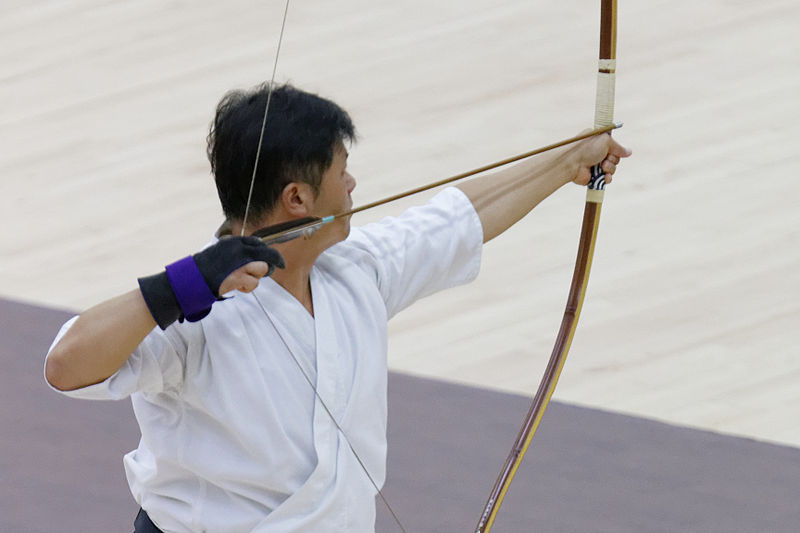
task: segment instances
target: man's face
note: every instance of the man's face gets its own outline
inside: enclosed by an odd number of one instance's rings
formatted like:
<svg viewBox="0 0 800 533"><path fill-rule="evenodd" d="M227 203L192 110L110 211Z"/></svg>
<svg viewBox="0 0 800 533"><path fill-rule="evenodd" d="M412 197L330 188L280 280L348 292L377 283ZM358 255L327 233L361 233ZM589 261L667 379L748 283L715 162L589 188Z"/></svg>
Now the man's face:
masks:
<svg viewBox="0 0 800 533"><path fill-rule="evenodd" d="M344 146L340 144L335 148L332 164L323 174L318 196L314 200L313 216L321 217L338 214L350 210L353 204L351 194L356 184L355 179L347 171L347 159L349 154ZM327 229L326 233L333 235L337 242L346 238L350 229L350 216L342 219L338 219L323 229Z"/></svg>

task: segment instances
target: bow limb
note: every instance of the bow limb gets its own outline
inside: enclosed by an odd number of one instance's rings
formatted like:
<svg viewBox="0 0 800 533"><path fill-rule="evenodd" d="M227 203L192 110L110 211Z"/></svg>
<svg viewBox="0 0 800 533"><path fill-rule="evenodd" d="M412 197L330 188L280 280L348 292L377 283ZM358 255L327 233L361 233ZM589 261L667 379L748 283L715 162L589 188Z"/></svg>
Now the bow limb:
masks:
<svg viewBox="0 0 800 533"><path fill-rule="evenodd" d="M605 186L605 174L599 164L592 168L592 176L588 187L578 252L566 306L559 332L548 364L523 425L492 490L476 529L476 533L488 533L493 524L500 506L514 476L532 440L551 398L564 365L576 329L586 290L592 262ZM601 28L595 118L595 128L613 124L617 22L617 0L601 0Z"/></svg>

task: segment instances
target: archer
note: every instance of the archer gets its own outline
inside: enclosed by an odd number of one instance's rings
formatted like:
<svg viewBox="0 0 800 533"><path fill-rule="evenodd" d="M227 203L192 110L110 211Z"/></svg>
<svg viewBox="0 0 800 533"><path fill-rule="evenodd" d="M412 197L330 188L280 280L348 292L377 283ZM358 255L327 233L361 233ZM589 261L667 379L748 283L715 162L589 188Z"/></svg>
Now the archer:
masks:
<svg viewBox="0 0 800 533"><path fill-rule="evenodd" d="M321 217L349 210L356 181L347 171L348 148L355 142L355 129L348 114L335 103L286 85L274 87L266 84L249 91L232 91L219 103L209 136L208 154L226 221L205 249L139 281L139 287L86 310L62 326L45 361L47 383L70 397L97 399L131 398L142 435L138 448L125 456L124 463L131 491L142 509L135 522L136 532L374 531L376 493L385 480L386 442L387 320L422 296L472 280L479 272L482 245L507 229L558 188L570 182L587 184L590 166L600 163L609 182L619 162L631 152L606 135L594 137L443 191L428 202L397 217L351 230L348 216L325 225L310 237L268 246L250 234L264 227L306 217ZM271 91L271 105L260 151L261 116ZM250 202L251 175L256 158L258 163Z"/></svg>

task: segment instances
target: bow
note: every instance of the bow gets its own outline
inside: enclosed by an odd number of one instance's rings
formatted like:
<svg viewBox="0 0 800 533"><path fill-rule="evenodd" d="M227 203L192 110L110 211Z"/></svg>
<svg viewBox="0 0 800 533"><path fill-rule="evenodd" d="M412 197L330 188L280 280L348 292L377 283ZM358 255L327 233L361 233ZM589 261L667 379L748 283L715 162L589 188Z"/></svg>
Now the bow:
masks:
<svg viewBox="0 0 800 533"><path fill-rule="evenodd" d="M540 384L517 438L495 483L476 527L476 533L487 533L492 526L508 488L532 440L552 396L565 361L576 329L586 290L593 256L605 186L604 173L598 163L591 171L576 262L565 311L552 353ZM614 95L616 59L617 0L601 0L601 25L595 115L595 128L613 124Z"/></svg>

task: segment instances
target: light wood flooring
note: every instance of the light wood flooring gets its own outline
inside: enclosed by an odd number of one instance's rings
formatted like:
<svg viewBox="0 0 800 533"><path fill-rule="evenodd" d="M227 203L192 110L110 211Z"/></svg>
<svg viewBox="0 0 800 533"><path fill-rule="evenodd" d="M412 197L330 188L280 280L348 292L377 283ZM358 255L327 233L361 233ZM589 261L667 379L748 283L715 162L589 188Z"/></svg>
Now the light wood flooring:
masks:
<svg viewBox="0 0 800 533"><path fill-rule="evenodd" d="M794 0L620 1L616 115L626 126L615 135L635 150L606 195L592 278L578 331L555 397L561 400L800 447L800 224L797 157L800 153L800 3ZM0 4L0 177L0 296L76 310L135 286L135 279L205 244L221 217L204 152L207 128L217 101L228 89L250 86L270 76L283 2L212 1L2 0ZM359 181L354 200L359 204L569 136L592 124L600 2L585 1L295 1L291 7L277 77L336 100L352 113L362 137L350 156L351 171ZM560 320L573 263L583 201L579 186L557 192L521 223L486 247L481 276L473 284L431 297L402 313L391 325L390 362L392 369L532 395L544 367ZM400 211L407 202L355 218L356 224Z"/></svg>

